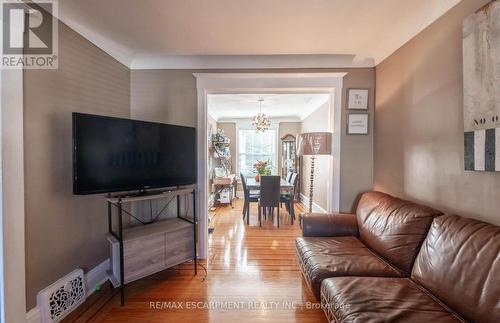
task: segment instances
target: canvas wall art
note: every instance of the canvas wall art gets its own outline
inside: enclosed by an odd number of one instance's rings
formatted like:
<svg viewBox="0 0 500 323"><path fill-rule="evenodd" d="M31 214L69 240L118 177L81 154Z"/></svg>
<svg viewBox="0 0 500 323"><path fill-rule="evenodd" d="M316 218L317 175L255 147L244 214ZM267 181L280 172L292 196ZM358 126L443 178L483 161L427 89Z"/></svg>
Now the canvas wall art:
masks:
<svg viewBox="0 0 500 323"><path fill-rule="evenodd" d="M463 48L464 122L465 170L482 171L500 171L500 0L494 0L465 19L463 26Z"/></svg>

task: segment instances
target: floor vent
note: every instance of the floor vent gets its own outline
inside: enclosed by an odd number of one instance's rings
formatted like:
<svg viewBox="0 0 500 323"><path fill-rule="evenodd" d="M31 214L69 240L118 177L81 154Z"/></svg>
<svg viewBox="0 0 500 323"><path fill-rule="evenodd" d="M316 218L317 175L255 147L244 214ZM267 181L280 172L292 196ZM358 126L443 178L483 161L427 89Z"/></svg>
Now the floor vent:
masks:
<svg viewBox="0 0 500 323"><path fill-rule="evenodd" d="M77 269L46 288L39 292L37 296L37 304L40 310L42 321L42 323L47 323L58 322L62 319L78 306L85 301L86 295L84 277L84 273L82 269Z"/></svg>

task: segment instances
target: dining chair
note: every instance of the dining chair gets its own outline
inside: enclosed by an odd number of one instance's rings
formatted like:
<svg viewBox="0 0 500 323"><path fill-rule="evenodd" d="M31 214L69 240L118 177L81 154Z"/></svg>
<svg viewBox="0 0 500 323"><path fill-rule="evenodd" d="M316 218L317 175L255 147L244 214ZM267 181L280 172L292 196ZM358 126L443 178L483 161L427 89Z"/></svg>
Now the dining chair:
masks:
<svg viewBox="0 0 500 323"><path fill-rule="evenodd" d="M285 180L289 183L290 183L292 176L295 173L291 171L288 171L286 175ZM281 208L282 207L282 203L285 201L281 201L280 204Z"/></svg>
<svg viewBox="0 0 500 323"><path fill-rule="evenodd" d="M296 173L293 173L291 179L289 183L293 185L294 190L295 190L297 185L298 180L299 176L298 178L298 173L294 172Z"/></svg>
<svg viewBox="0 0 500 323"><path fill-rule="evenodd" d="M297 185L298 178L298 174L297 173L293 173L289 183L293 185L294 189L292 192L288 192L280 195L280 203L285 203L285 206L287 211L290 215L291 223L293 225L295 217L294 210L294 204L293 206L294 199L294 195Z"/></svg>
<svg viewBox="0 0 500 323"><path fill-rule="evenodd" d="M247 224L249 225L249 221L250 213L249 215L250 203L253 202L258 203L259 199L259 194L257 194L251 193L246 184L246 180L244 175L241 172L240 175L242 183L243 188L244 196L243 217L243 220L245 220L245 215L247 220Z"/></svg>
<svg viewBox="0 0 500 323"><path fill-rule="evenodd" d="M272 215L274 211L274 208L276 208L278 213L277 218L277 224L279 229L279 217L280 195L280 186L281 176L261 176L260 191L258 216L259 218L259 224L261 227L262 221L262 210L268 208L270 211L269 215Z"/></svg>

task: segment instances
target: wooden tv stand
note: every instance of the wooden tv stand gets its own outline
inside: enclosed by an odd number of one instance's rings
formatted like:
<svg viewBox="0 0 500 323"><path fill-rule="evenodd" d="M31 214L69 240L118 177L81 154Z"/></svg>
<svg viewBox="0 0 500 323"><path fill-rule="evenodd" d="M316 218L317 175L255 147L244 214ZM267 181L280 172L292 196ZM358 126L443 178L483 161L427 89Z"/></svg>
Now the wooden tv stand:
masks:
<svg viewBox="0 0 500 323"><path fill-rule="evenodd" d="M150 224L132 227L123 231L124 265L124 284L128 283L179 264L193 259L194 255L193 249L192 224L182 220L175 218L161 221ZM111 264L110 279L114 287L120 286L120 271L119 240L112 235L108 233L107 238L110 243L111 251Z"/></svg>
<svg viewBox="0 0 500 323"><path fill-rule="evenodd" d="M193 219L181 216L180 211L179 196L192 194L193 207L196 203L195 196L196 190L192 188L183 188L149 194L130 196L111 196L107 197L108 207L108 231L107 238L110 244L111 254L111 269L107 272L114 287L120 287L121 299L121 304L124 305L124 285L128 283L179 264L194 259L194 266L195 276L197 272L196 235L196 208L193 209ZM170 198L177 198L177 217L122 229L122 214L126 213L132 215L121 208L126 203L157 199ZM112 209L114 205L118 211L118 232L112 231Z"/></svg>

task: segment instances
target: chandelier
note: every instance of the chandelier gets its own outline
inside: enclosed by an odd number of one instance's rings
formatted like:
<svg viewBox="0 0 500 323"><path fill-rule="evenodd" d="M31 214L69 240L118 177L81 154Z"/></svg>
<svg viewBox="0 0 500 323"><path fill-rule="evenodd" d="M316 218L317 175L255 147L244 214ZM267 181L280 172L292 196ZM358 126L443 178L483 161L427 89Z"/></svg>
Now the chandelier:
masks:
<svg viewBox="0 0 500 323"><path fill-rule="evenodd" d="M263 113L262 112L262 105L263 99L259 99L259 107L260 105L259 113L253 117L252 124L253 127L255 128L256 132L265 132L270 126L270 121L268 116Z"/></svg>

